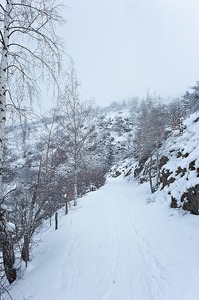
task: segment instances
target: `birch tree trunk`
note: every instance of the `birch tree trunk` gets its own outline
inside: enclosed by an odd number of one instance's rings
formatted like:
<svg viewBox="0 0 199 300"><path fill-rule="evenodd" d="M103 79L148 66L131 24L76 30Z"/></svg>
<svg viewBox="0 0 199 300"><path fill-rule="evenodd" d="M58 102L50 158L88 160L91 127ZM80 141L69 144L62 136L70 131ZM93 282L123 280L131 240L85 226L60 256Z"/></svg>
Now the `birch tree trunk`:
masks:
<svg viewBox="0 0 199 300"><path fill-rule="evenodd" d="M63 48L60 40L56 33L54 23L62 24L64 20L59 12L63 6L59 4L59 0L32 0L26 1L8 0L0 1L0 249L3 253L3 262L6 275L10 283L14 281L16 277L16 272L14 268L14 254L12 241L6 227L6 212L4 204L3 185L3 158L4 136L6 117L6 108L9 103L20 110L21 99L28 99L32 100L37 90L37 86L38 78L47 79L45 75L49 75L58 86L58 78L61 68L61 59ZM15 98L15 103L12 102Z"/></svg>
<svg viewBox="0 0 199 300"><path fill-rule="evenodd" d="M47 196L48 190L50 172L49 169L49 164L50 148L52 133L53 131L54 121L53 121L50 128L48 135L47 146L46 155L44 161L44 181L42 185L41 203L40 201L40 203L36 205L36 200L38 196L38 189L40 184L42 168L42 158L39 165L39 167L37 177L36 182L35 180L34 186L33 193L28 214L28 221L25 235L27 236L26 243L24 242L21 253L21 257L27 264L27 258L29 262L29 256L30 255L26 256L27 250L29 254L30 243L33 235L36 229L37 228L41 217L42 211L47 200Z"/></svg>
<svg viewBox="0 0 199 300"><path fill-rule="evenodd" d="M149 163L149 181L150 185L151 193L154 193L153 183L152 178L152 154L150 154Z"/></svg>
<svg viewBox="0 0 199 300"><path fill-rule="evenodd" d="M156 190L158 188L160 179L160 175L159 160L159 153L158 148L157 146L156 153L156 173L157 171L156 178Z"/></svg>
<svg viewBox="0 0 199 300"><path fill-rule="evenodd" d="M77 185L78 177L77 170L77 166L75 166L74 175L75 179L74 177L74 206L77 206L77 200L78 196Z"/></svg>
<svg viewBox="0 0 199 300"><path fill-rule="evenodd" d="M6 117L6 89L7 91L6 81L8 58L9 36L10 13L12 8L11 5L11 1L7 1L6 8L4 14L4 29L2 39L3 43L1 55L0 68L0 248L3 254L3 262L5 273L9 282L12 283L16 278L16 271L14 267L15 258L14 254L13 245L11 238L7 230L6 221L6 213L5 208L3 202L3 153L4 141L4 136Z"/></svg>
<svg viewBox="0 0 199 300"><path fill-rule="evenodd" d="M5 112L6 108L6 88L7 90L6 83L6 71L8 60L8 55L9 35L9 16L8 12L10 9L10 5L8 1L6 7L6 11L4 14L4 23L3 42L3 46L0 65L0 202L2 205L3 201L3 184L2 186L3 178L2 166L3 160L3 153L4 139L4 135L6 116Z"/></svg>

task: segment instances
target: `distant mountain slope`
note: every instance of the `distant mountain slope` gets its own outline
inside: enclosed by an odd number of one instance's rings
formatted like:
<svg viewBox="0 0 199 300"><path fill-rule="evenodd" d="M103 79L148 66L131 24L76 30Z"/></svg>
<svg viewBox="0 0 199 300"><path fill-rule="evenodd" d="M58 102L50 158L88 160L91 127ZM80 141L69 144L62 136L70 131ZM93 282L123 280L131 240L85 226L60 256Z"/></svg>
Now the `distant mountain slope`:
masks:
<svg viewBox="0 0 199 300"><path fill-rule="evenodd" d="M6 128L4 171L5 193L14 187L21 185L21 182L29 184L27 181L28 177L36 177L41 159L45 160L48 144L50 143L49 155L53 160L53 168L56 168L56 173L63 177L67 181L68 176L71 172L70 159L70 138L67 137L59 122L59 116L54 118L50 115L45 117L30 119L24 118L21 124L12 124ZM104 167L108 170L112 164L132 154L132 142L136 110L132 104L123 106L118 105L94 111L92 117L91 121L95 125L95 129L85 145L84 155L81 160L85 163L80 165L80 171L85 170L85 166L92 165L95 169L99 166ZM49 134L53 123L51 136L49 142ZM89 183L84 189L87 190L89 187ZM87 124L82 124L86 128ZM84 193L81 189L80 194Z"/></svg>

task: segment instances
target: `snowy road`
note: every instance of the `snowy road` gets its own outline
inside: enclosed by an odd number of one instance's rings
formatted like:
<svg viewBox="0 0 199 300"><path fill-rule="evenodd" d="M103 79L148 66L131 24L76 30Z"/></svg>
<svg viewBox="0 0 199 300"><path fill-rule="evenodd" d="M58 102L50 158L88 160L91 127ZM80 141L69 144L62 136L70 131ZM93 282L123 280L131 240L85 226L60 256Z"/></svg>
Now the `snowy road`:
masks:
<svg viewBox="0 0 199 300"><path fill-rule="evenodd" d="M199 217L188 215L181 216L178 212L168 208L168 204L159 201L147 203L148 186L134 186L120 178L116 179L109 179L107 184L98 191L94 192L79 200L77 208L72 209L68 215L62 217L59 230L55 232L52 228L44 233L45 239L35 250L33 259L25 272L23 280L19 281L12 288L10 292L14 300L30 299L37 300L199 300Z"/></svg>

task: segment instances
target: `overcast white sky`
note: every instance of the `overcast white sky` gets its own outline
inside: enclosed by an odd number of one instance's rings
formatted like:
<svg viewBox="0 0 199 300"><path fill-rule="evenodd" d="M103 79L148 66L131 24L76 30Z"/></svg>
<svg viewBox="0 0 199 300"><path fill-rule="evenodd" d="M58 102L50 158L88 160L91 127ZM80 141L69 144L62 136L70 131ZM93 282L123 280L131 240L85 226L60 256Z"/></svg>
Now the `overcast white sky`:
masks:
<svg viewBox="0 0 199 300"><path fill-rule="evenodd" d="M73 57L77 74L81 84L81 94L83 99L94 98L97 105L105 105L115 100L122 100L134 96L143 97L146 93L147 89L158 94L163 97L174 97L182 95L189 86L195 84L199 77L199 0L65 0L70 9L66 13L67 23L62 31L66 42L67 52Z"/></svg>

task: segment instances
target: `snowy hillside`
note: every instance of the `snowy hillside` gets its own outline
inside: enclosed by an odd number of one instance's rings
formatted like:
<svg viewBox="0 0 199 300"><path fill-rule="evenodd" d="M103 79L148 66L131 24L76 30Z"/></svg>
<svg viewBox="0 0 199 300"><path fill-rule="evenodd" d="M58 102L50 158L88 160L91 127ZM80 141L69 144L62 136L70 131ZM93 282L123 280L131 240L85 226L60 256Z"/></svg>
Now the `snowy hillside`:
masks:
<svg viewBox="0 0 199 300"><path fill-rule="evenodd" d="M159 173L159 184L155 194L161 194L164 199L174 208L182 208L194 214L199 214L199 155L198 157L199 149L199 112L195 112L185 119L183 123L184 127L183 133L175 132L175 131L163 142L161 147L154 151L153 160L152 161L153 181L156 182L157 172L157 164L156 166L157 154L159 159L158 165ZM110 176L116 177L122 174L128 179L136 178L139 183L149 181L149 167L150 163L149 159L144 161L138 161L128 158L112 167L110 171Z"/></svg>
<svg viewBox="0 0 199 300"><path fill-rule="evenodd" d="M135 182L129 183L121 176L115 179L108 179L106 185L99 190L91 193L78 200L78 206L70 210L68 215L59 212L60 220L59 229L55 232L53 226L49 228L47 222L42 231L36 236L43 241L34 247L32 259L27 268L21 271L21 279L17 280L8 290L13 300L22 300L26 299L39 300L131 300L199 300L199 287L198 283L199 277L199 257L198 253L199 245L198 233L199 219L191 214L183 215L169 207L168 203L161 201L153 201L149 197L149 189L148 184L139 185ZM9 300L8 296L4 295L3 300Z"/></svg>
<svg viewBox="0 0 199 300"><path fill-rule="evenodd" d="M69 206L69 214L64 215L64 211L72 201L74 188L73 183L74 173L71 162L71 142L58 123L59 115L52 125L51 117L27 124L7 129L8 146L5 150L6 158L5 165L6 175L4 179L8 191L11 190L6 199L10 221L15 224L16 231L12 231L12 237L15 241L17 280L10 286L6 286L6 279L3 273L3 288L6 287L14 300L22 300L31 298L37 300L65 299L78 300L175 300L195 300L199 298L198 278L198 253L199 241L197 237L198 219L199 209L198 195L199 191L199 164L198 151L199 113L194 113L184 121L183 131L170 130L160 143L155 145L150 157L139 157L139 148L134 152L137 122L135 106L126 106L122 109L119 105L101 110L99 114L94 113L93 118L95 122L94 130L85 144L78 167L78 206ZM27 219L34 216L34 233L30 241L30 261L26 270L23 260L24 236L27 231ZM54 223L50 228L49 223L54 221L54 214L59 209L59 229L54 231ZM87 123L80 125L82 133L87 130ZM10 296L4 292L3 300L8 300ZM105 174L110 169L105 187ZM150 182L154 188L152 193Z"/></svg>
<svg viewBox="0 0 199 300"><path fill-rule="evenodd" d="M161 184L160 188L164 190L165 194L169 195L171 200L171 206L176 208L177 207L181 207L192 212L192 213L199 214L199 145L199 114L197 111L184 121L184 130L183 134L177 137L171 137L165 144L162 149L162 161L164 161L163 165L160 171L161 173Z"/></svg>
<svg viewBox="0 0 199 300"><path fill-rule="evenodd" d="M60 115L55 118L51 114L41 118L26 118L22 120L21 124L12 124L6 128L6 133L4 171L4 194L14 191L6 197L6 204L12 206L13 199L18 206L19 199L24 198L32 199L34 183L38 175L41 164L40 194L42 193L44 181L48 181L48 207L44 209L49 211L47 215L51 215L64 204L63 194L67 193L72 201L73 195L73 187L74 175L73 164L71 156L71 142L66 133L61 126L59 121ZM97 189L104 184L104 176L113 164L132 154L132 144L134 124L134 113L132 113L132 105L128 105L123 108L119 105L115 107L109 107L102 109L98 112L94 111L91 119L94 129L84 146L84 150L78 163L78 195L81 196L88 192L93 185ZM85 122L82 126L83 130L89 125ZM48 164L48 170L46 174L46 164ZM17 206L16 211L22 208ZM11 216L12 222L15 217Z"/></svg>

